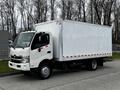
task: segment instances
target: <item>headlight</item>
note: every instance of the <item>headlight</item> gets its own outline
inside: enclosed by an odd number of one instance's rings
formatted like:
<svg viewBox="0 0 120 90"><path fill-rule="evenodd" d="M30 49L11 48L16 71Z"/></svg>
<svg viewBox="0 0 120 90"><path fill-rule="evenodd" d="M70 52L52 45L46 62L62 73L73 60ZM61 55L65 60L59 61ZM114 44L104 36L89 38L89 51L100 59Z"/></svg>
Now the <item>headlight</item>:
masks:
<svg viewBox="0 0 120 90"><path fill-rule="evenodd" d="M22 63L29 63L30 59L30 57L28 56L26 56L22 58Z"/></svg>

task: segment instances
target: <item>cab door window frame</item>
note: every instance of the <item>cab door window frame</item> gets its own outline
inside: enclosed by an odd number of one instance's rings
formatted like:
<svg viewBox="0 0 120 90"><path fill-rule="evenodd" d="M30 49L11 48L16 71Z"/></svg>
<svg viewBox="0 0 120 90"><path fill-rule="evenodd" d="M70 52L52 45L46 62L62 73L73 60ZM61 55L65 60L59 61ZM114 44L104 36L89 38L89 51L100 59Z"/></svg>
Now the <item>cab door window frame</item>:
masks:
<svg viewBox="0 0 120 90"><path fill-rule="evenodd" d="M34 37L32 42L31 45L31 50L34 50L42 47L43 46L48 45L50 42L50 35L47 33L37 33ZM37 39L35 41L35 38L39 38ZM35 44L35 43L37 43L36 47ZM37 37L37 35L38 35L38 36ZM34 46L33 47L33 45L34 45Z"/></svg>

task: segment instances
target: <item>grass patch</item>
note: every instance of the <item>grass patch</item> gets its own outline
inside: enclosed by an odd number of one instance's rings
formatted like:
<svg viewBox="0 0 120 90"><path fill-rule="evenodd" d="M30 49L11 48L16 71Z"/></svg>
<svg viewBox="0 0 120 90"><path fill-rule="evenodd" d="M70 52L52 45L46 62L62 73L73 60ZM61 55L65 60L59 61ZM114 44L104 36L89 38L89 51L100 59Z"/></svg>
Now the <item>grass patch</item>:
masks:
<svg viewBox="0 0 120 90"><path fill-rule="evenodd" d="M14 70L8 67L8 61L7 60L3 60L1 61L0 62L0 73L6 73L13 72L17 72L17 70Z"/></svg>
<svg viewBox="0 0 120 90"><path fill-rule="evenodd" d="M120 53L118 52L114 52L112 56L113 59L120 59Z"/></svg>

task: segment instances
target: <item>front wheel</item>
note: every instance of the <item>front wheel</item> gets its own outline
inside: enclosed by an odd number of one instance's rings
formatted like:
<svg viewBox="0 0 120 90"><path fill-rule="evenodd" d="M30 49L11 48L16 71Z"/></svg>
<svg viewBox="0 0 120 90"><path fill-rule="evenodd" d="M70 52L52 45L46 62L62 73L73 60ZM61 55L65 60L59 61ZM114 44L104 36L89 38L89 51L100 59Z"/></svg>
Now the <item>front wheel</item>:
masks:
<svg viewBox="0 0 120 90"><path fill-rule="evenodd" d="M39 66L38 70L38 74L41 79L46 79L50 77L52 73L52 67L51 69L50 65L46 64L43 64Z"/></svg>

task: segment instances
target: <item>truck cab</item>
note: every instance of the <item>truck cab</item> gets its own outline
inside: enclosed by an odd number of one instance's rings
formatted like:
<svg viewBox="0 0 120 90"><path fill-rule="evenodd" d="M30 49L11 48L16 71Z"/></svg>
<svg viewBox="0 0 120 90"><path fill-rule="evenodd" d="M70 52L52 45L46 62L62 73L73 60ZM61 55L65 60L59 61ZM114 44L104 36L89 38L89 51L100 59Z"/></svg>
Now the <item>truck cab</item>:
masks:
<svg viewBox="0 0 120 90"><path fill-rule="evenodd" d="M18 35L15 40L11 48L10 49L10 53L9 57L10 59L9 63L9 67L14 69L19 70L26 72L30 71L32 69L39 68L40 71L38 71L42 79L43 78L48 78L50 76L50 72L51 70L50 65L46 62L50 62L53 58L53 44L52 37L51 33L47 32L42 32L30 31L26 31L28 32L23 32Z"/></svg>

